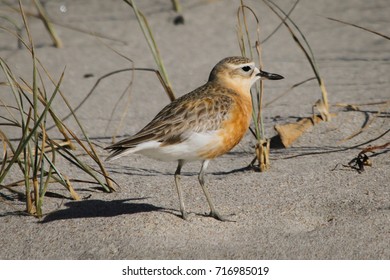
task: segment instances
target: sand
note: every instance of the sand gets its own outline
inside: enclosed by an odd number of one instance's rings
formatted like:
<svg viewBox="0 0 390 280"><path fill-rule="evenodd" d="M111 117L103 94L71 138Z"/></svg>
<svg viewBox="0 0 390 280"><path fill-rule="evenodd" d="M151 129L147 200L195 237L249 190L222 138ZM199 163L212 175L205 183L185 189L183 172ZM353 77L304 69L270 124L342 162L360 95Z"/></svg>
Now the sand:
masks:
<svg viewBox="0 0 390 280"><path fill-rule="evenodd" d="M332 17L360 25L388 35L390 7L387 0L366 1L360 0L332 1L302 0L291 15L310 43L328 91L333 117L331 121L318 124L305 133L289 148L271 147L271 169L262 173L242 169L252 161L255 141L250 133L229 153L211 162L206 177L211 194L219 211L237 222L221 222L205 216L208 206L197 180L200 163L192 163L184 166L182 181L186 205L191 214L189 222L179 218L179 207L173 179L176 163L165 163L134 155L106 164L111 176L121 186L116 193L105 193L91 184L74 184L82 199L74 202L63 187L52 185L43 210L48 214L41 220L23 214L24 202L4 189L0 189L0 259L390 259L390 226L389 149L382 149L371 158L373 165L361 173L341 165L346 164L368 145L379 145L389 142L389 108L382 105L359 105L359 111L349 111L335 104L366 104L389 100L390 76L390 42L382 37L326 19ZM29 20L38 56L56 79L67 66L62 89L73 107L77 106L100 77L108 72L132 66L129 62L111 50L108 45L134 61L136 67L156 67L132 10L122 1L49 1L46 6L49 13L58 22L115 38L123 42L97 38L65 27L55 26L65 45L62 49L54 48L41 22L33 18ZM175 92L178 97L205 83L212 67L222 58L240 54L236 34L236 11L240 1L182 1L185 24L173 25L175 15L169 1L138 1L153 30ZM130 81L130 73L125 73L104 80L77 113L91 139L103 147L109 144L125 107L122 101L112 117L112 109ZM265 82L265 103L269 102L295 84L313 76L310 64L283 26L263 47L264 69L284 76L285 80ZM118 134L127 135L137 132L169 101L154 74L136 72L131 92L131 102L125 124ZM320 97L320 89L314 80L296 88L264 109L265 127L268 138L276 135L273 125L292 122L312 114L312 106ZM0 36L0 54L19 76L31 80L31 60L26 50L17 48L17 41L2 30ZM245 1L259 16L261 23L261 35L264 39L280 22L261 1ZM76 169L63 161L61 169L72 176L86 178ZM68 113L59 98L53 105L62 117ZM343 141L372 120L368 127L354 138ZM80 130L72 119L66 123L81 136ZM12 171L5 182L11 182L21 174ZM277 1L287 11L293 1ZM18 132L7 127L9 134L17 137ZM99 153L104 159L108 153L99 147ZM3 100L12 101L8 93ZM6 114L5 108L0 108L2 116Z"/></svg>

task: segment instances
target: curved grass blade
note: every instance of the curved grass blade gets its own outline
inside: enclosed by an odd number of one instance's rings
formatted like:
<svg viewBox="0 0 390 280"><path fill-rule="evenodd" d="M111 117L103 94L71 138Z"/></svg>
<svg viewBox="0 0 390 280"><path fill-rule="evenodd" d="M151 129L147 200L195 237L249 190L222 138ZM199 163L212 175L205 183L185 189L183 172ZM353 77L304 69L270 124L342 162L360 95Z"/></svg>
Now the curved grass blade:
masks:
<svg viewBox="0 0 390 280"><path fill-rule="evenodd" d="M327 17L327 19L341 23L347 25L355 27L369 32L375 34L384 38L388 40L390 40L390 36L385 35L376 31L363 27L358 25L347 22L337 19L329 17Z"/></svg>

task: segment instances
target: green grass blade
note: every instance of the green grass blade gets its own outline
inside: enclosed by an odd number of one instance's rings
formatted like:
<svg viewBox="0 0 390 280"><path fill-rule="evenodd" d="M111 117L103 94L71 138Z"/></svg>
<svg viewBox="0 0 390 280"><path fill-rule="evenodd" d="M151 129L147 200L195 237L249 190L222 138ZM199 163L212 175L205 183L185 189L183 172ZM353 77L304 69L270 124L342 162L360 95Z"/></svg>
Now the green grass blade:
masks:
<svg viewBox="0 0 390 280"><path fill-rule="evenodd" d="M64 74L64 72L62 72L60 79L50 99L45 107L43 111L34 125L34 127L27 134L27 130L28 128L26 125L26 132L24 132L28 135L20 142L16 150L5 171L1 176L0 179L0 183L1 183L11 167L15 162L19 156L21 152L22 152L29 142L29 141L34 135L45 116L49 109L54 98L59 90Z"/></svg>

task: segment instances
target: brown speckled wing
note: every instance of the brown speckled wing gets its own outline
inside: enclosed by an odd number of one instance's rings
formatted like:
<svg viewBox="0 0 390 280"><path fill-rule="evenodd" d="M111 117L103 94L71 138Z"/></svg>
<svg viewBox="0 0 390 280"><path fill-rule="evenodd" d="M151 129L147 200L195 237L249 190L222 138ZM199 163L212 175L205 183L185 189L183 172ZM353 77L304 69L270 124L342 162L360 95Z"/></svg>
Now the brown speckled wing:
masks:
<svg viewBox="0 0 390 280"><path fill-rule="evenodd" d="M236 94L232 91L217 85L208 83L189 93L177 99L169 104L158 113L154 119L135 135L120 141L106 148L109 149L118 150L132 148L141 143L146 141L155 140L160 142L164 145L169 145L181 142L187 138L188 132L205 132L219 129L221 124L226 118L233 101L231 96Z"/></svg>

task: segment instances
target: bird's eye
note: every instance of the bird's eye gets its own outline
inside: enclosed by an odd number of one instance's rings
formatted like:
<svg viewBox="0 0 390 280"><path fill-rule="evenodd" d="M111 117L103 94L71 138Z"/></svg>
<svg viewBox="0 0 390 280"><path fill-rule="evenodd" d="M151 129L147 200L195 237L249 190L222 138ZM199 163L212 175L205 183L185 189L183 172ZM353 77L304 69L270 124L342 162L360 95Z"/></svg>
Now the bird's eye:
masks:
<svg viewBox="0 0 390 280"><path fill-rule="evenodd" d="M250 71L251 69L251 67L249 66L246 66L242 67L242 70L246 72Z"/></svg>

